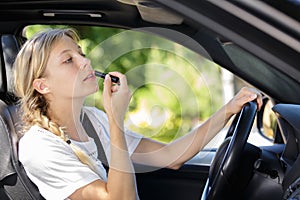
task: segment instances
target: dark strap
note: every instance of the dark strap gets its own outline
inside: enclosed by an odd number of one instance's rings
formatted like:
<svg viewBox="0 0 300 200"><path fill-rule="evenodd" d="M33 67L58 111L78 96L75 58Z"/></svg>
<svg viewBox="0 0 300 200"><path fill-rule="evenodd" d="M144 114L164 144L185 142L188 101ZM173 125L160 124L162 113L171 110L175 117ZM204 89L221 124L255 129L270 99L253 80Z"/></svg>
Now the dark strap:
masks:
<svg viewBox="0 0 300 200"><path fill-rule="evenodd" d="M95 129L87 115L87 114L84 113L83 115L84 115L83 119L82 124L86 131L89 137L93 138L96 144L98 151L98 158L102 163L106 170L108 170L108 166L109 166L105 152L102 144Z"/></svg>

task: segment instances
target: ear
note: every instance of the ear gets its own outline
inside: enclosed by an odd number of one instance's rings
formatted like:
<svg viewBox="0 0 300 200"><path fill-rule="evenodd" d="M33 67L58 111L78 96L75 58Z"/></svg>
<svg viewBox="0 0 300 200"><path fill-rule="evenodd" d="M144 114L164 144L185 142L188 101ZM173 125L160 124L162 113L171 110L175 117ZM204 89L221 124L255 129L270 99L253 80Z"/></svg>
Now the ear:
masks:
<svg viewBox="0 0 300 200"><path fill-rule="evenodd" d="M33 82L33 86L35 90L42 94L46 94L50 92L50 91L46 83L46 80L41 78L39 79L35 79Z"/></svg>

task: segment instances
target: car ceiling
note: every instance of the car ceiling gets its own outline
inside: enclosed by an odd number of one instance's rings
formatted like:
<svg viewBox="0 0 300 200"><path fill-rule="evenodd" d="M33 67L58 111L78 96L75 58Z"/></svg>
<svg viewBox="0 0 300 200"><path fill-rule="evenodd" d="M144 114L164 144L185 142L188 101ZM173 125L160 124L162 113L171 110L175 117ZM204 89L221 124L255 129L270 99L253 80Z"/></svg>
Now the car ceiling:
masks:
<svg viewBox="0 0 300 200"><path fill-rule="evenodd" d="M293 16L295 25L290 23L286 24L277 17L279 13L272 15L272 11L267 15L253 4L249 5L240 1L227 1L159 0L149 2L144 0L121 0L117 1L109 0L2 0L0 4L0 33L19 33L26 24L48 23L65 24L63 23L109 26L130 29L144 27L159 27L171 29L181 32L199 42L209 53L212 59L217 63L226 68L273 97L279 102L288 103L300 103L300 93L295 95L295 91L300 85L300 67L299 62L300 46L296 45L300 42L299 4L294 5L292 1L275 1L263 1L265 8L274 8L269 5L277 7L286 12ZM264 69L256 68L251 69L253 73L248 73L249 69L244 69L236 66L234 59L230 59L230 54L224 46L232 43L266 62ZM265 20L270 27L282 30L288 35L287 39L294 39L294 43L288 42L292 40L283 41L268 30L246 21L240 13L235 13L232 9L239 9L252 16ZM158 32L154 29L146 29L152 32L167 37L201 53L201 50L189 46L189 42L175 36L171 38L168 32ZM256 69L258 74L262 72L274 74L273 78L268 80L268 85L263 79L252 76ZM146 5L146 10L141 10L137 5ZM160 18L155 11L158 11L163 14ZM276 76L281 73L281 77Z"/></svg>

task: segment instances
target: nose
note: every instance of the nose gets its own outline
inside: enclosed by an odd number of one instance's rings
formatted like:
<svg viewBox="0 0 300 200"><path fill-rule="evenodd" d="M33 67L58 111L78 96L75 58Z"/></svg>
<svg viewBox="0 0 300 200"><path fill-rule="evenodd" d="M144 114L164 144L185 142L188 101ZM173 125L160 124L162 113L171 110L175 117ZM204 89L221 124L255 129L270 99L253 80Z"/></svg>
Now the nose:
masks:
<svg viewBox="0 0 300 200"><path fill-rule="evenodd" d="M91 63L90 59L83 57L83 61L81 65L80 66L81 71L82 70L87 68L92 69L91 64Z"/></svg>

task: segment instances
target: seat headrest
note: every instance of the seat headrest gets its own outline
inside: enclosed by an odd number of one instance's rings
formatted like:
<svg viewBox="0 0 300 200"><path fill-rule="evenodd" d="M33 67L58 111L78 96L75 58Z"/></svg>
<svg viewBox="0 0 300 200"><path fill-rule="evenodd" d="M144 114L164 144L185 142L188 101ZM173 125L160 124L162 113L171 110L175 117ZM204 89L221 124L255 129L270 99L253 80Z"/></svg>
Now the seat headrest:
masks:
<svg viewBox="0 0 300 200"><path fill-rule="evenodd" d="M3 100L8 103L15 101L15 100L11 94L13 94L14 87L13 82L14 75L13 74L13 64L18 53L20 49L20 46L15 36L10 34L6 34L1 36L1 47L2 51L1 51L3 59L2 68L2 73L4 73L0 78L2 78L2 80L0 80L0 92L4 94Z"/></svg>

